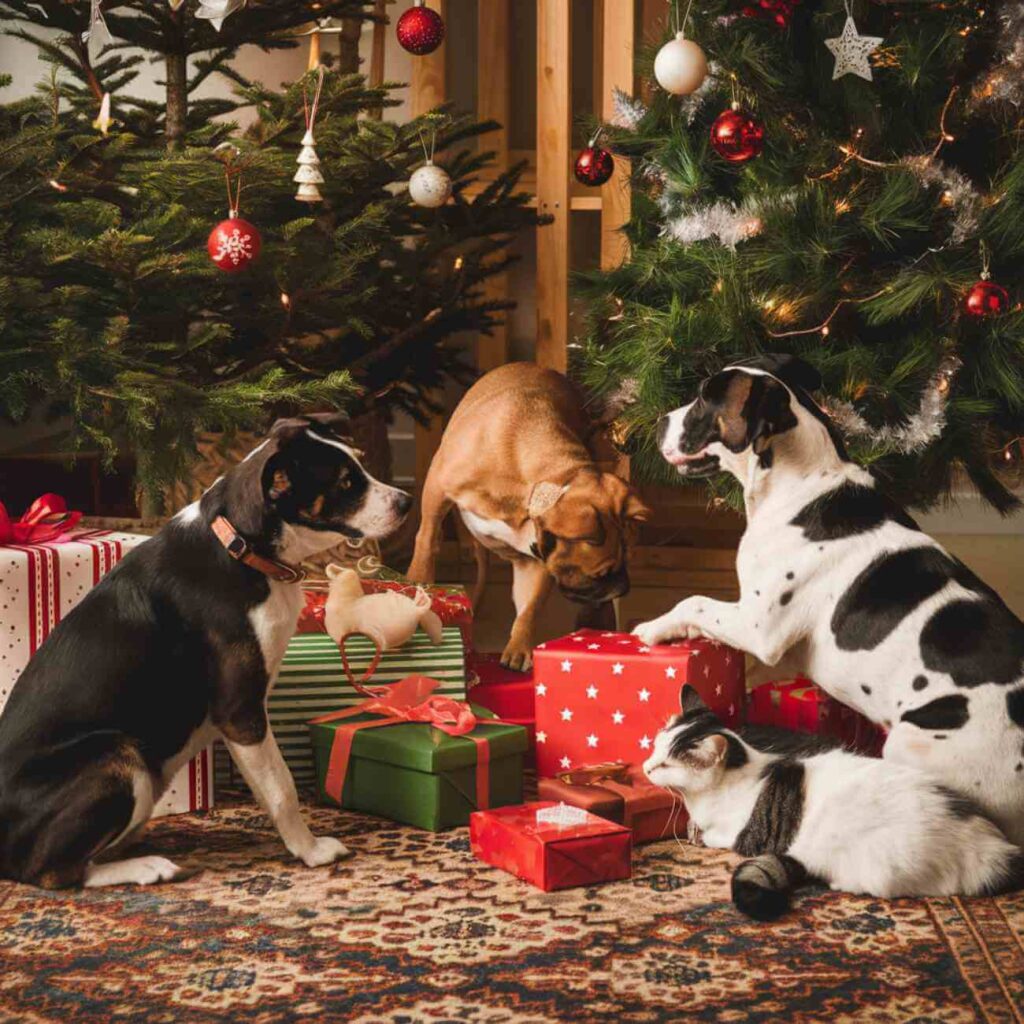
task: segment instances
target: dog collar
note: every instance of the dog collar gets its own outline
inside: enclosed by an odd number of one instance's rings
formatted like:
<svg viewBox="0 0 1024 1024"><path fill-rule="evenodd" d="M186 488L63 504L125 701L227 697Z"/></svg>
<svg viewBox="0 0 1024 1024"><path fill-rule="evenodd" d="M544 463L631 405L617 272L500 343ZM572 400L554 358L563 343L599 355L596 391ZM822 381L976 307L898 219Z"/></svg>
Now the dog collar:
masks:
<svg viewBox="0 0 1024 1024"><path fill-rule="evenodd" d="M264 557L252 551L250 545L225 516L218 516L213 520L211 527L215 535L230 556L270 578L280 582L291 583L301 583L308 575L305 570L280 561Z"/></svg>

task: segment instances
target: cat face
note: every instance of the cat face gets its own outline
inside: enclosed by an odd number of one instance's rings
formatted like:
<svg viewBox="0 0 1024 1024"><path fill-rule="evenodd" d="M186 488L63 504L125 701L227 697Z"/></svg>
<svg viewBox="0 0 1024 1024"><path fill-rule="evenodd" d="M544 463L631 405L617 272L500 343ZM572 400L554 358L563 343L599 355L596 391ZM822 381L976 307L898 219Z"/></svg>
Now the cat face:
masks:
<svg viewBox="0 0 1024 1024"><path fill-rule="evenodd" d="M717 717L704 703L693 686L683 685L680 694L681 714L673 718L655 738L653 752L644 764L644 771L653 784L691 794L715 788L736 757L736 746L742 754L742 746Z"/></svg>

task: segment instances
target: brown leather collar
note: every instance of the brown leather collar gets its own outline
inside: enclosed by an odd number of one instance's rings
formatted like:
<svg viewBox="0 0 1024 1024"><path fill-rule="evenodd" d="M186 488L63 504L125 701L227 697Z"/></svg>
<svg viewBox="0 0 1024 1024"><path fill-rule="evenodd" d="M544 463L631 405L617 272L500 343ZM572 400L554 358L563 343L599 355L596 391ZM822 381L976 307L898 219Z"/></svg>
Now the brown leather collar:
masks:
<svg viewBox="0 0 1024 1024"><path fill-rule="evenodd" d="M301 583L306 577L306 571L284 562L266 558L252 551L248 542L238 532L225 516L217 516L211 524L213 532L230 556L276 581L290 583Z"/></svg>

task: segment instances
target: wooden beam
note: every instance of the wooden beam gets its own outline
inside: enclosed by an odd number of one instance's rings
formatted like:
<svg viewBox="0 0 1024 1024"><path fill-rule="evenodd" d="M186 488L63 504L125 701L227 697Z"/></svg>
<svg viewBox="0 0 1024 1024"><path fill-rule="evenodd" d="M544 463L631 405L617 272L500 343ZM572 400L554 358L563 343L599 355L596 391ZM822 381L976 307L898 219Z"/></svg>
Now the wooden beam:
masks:
<svg viewBox="0 0 1024 1024"><path fill-rule="evenodd" d="M422 115L445 101L447 84L446 77L446 45L443 45L432 53L424 56L416 56L412 57L411 110L413 117ZM426 0L426 6L439 12L445 19L447 4L446 0Z"/></svg>
<svg viewBox="0 0 1024 1024"><path fill-rule="evenodd" d="M477 113L481 120L494 120L500 123L500 129L482 139L483 148L495 150L495 172L502 173L509 167L509 123L511 116L511 0L481 0L478 4L478 80ZM481 372L486 372L508 362L508 325L502 322L490 335L479 334L477 341L477 365ZM502 273L484 281L484 296L486 301L502 301L508 298L508 274Z"/></svg>
<svg viewBox="0 0 1024 1024"><path fill-rule="evenodd" d="M371 56L367 83L370 88L379 88L384 80L384 74L386 39L388 24L386 20L386 0L375 0L374 13L381 20L374 22L372 32ZM370 112L371 116L377 119L382 119L383 112L380 107Z"/></svg>
<svg viewBox="0 0 1024 1024"><path fill-rule="evenodd" d="M618 88L632 97L634 93L634 75L636 0L603 0L604 12L603 50L601 61L604 71L603 79L602 116L606 123L614 116L613 89ZM625 158L617 156L615 171L612 177L602 188L601 239L601 266L606 269L620 265L628 255L628 244L620 229L629 219L631 206L629 183L630 165Z"/></svg>
<svg viewBox="0 0 1024 1024"><path fill-rule="evenodd" d="M538 93L537 98L537 188L539 213L555 217L553 223L537 231L537 322L536 361L541 365L563 371L567 368L567 348L569 340L569 312L568 289L570 223L571 95L572 70L571 35L571 2L567 0L537 0Z"/></svg>
<svg viewBox="0 0 1024 1024"><path fill-rule="evenodd" d="M432 54L414 57L410 99L412 116L416 117L426 113L445 101L447 86L445 57L447 46L443 45ZM439 446L444 427L445 417L437 416L426 427L417 424L415 430L415 479L418 487L422 487L434 454ZM427 0L427 5L440 13L443 19L446 15L447 0Z"/></svg>

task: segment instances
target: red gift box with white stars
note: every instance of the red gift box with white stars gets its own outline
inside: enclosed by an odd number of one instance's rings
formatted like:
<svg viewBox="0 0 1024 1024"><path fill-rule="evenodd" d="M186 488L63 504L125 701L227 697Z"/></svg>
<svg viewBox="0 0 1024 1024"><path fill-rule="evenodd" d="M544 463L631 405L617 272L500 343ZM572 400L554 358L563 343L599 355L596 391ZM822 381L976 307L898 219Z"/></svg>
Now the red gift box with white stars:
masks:
<svg viewBox="0 0 1024 1024"><path fill-rule="evenodd" d="M694 686L711 709L718 713L728 726L736 726L741 720L745 691L744 655L717 642L701 639L648 647L631 634L581 629L565 637L536 646L534 653L534 676L536 707L537 768L539 777L551 777L562 771L608 761L642 762L650 755L655 735L679 709L679 693L684 682Z"/></svg>

